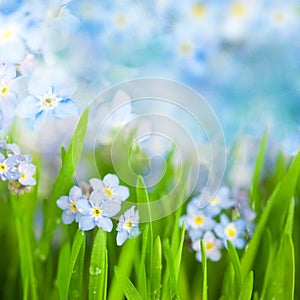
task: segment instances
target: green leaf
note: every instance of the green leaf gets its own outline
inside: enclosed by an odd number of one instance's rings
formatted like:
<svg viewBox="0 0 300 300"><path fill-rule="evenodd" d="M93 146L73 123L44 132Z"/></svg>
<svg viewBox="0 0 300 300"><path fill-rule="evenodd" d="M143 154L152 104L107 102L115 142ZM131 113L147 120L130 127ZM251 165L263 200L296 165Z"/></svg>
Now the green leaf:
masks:
<svg viewBox="0 0 300 300"><path fill-rule="evenodd" d="M59 255L58 265L57 278L57 285L59 293L59 295L61 300L67 300L68 298L68 289L65 283L65 281L68 275L70 262L70 256L71 252L70 245L69 243L65 243L62 248Z"/></svg>
<svg viewBox="0 0 300 300"><path fill-rule="evenodd" d="M76 169L80 159L84 143L84 140L88 122L89 110L90 109L86 108L81 117L74 133L67 152L62 151L62 156L64 159L60 170L56 180L54 184L50 198L47 204L47 208L44 212L45 216L45 225L39 247L37 251L42 259L46 259L49 253L52 237L55 229L57 225L57 220L62 211L56 206L56 200L61 196L69 194L69 189L73 186L74 182L74 178Z"/></svg>
<svg viewBox="0 0 300 300"><path fill-rule="evenodd" d="M157 236L157 237L154 244L153 259L152 261L153 265L151 269L150 279L151 287L151 299L160 299L161 289L161 283L162 263L162 256L161 241L159 236Z"/></svg>
<svg viewBox="0 0 300 300"><path fill-rule="evenodd" d="M138 281L138 288L140 292L144 299L147 299L148 295L147 289L147 285L146 266L145 268L146 262L146 257L149 246L149 224L147 224L144 229L142 240L142 249L140 259L138 256L139 262Z"/></svg>
<svg viewBox="0 0 300 300"><path fill-rule="evenodd" d="M172 300L174 295L178 300L180 299L178 291L177 278L176 279L175 265L175 261L172 254L170 247L170 244L168 239L166 239L163 244L164 256L167 264L167 268L169 272L170 277L170 281L172 290L170 290L171 296L171 298Z"/></svg>
<svg viewBox="0 0 300 300"><path fill-rule="evenodd" d="M267 142L267 134L265 133L262 139L255 166L254 171L251 188L250 189L250 197L252 205L254 208L257 214L260 215L261 211L261 206L259 188L258 190L262 169L264 164L265 154Z"/></svg>
<svg viewBox="0 0 300 300"><path fill-rule="evenodd" d="M225 274L224 275L224 280L220 300L236 300L235 291L235 282L234 278L235 274L234 273L234 269L232 263L230 263L228 268Z"/></svg>
<svg viewBox="0 0 300 300"><path fill-rule="evenodd" d="M108 267L107 260L106 233L102 229L98 229L94 241L92 250L90 263L89 270L89 300L105 300L107 292L107 277Z"/></svg>
<svg viewBox="0 0 300 300"><path fill-rule="evenodd" d="M239 295L238 300L251 300L253 288L253 271L252 271L250 272L249 272L245 278L245 279L242 285L241 290Z"/></svg>
<svg viewBox="0 0 300 300"><path fill-rule="evenodd" d="M266 287L265 299L282 299L282 300L294 298L294 293L295 281L294 277L295 273L295 266L294 249L292 240L291 235L285 234L282 239L278 253L273 265L272 274L269 279L270 279L267 288Z"/></svg>
<svg viewBox="0 0 300 300"><path fill-rule="evenodd" d="M202 239L201 242L201 247L202 265L202 272L203 276L202 283L202 300L206 300L208 299L207 292L208 287L207 284L207 263L206 254L205 245Z"/></svg>
<svg viewBox="0 0 300 300"><path fill-rule="evenodd" d="M236 290L236 294L238 295L240 293L242 285L243 280L242 275L240 261L237 253L235 248L229 240L227 242L227 247L232 265L234 269L235 276Z"/></svg>
<svg viewBox="0 0 300 300"><path fill-rule="evenodd" d="M178 280L179 276L181 262L183 249L185 234L185 226L183 223L181 230L181 235L179 240L179 244L177 250L177 252L175 253L172 252L173 258L175 254L175 257L174 266L175 270L176 280ZM177 227L179 227L178 224Z"/></svg>
<svg viewBox="0 0 300 300"><path fill-rule="evenodd" d="M118 265L123 274L129 277L133 267L134 261L135 258L139 259L139 255L136 255L136 254L138 247L137 242L139 241L136 239L128 239L124 245L122 247L119 257L117 265ZM112 279L112 282L109 289L109 293L108 296L110 300L122 300L124 299L123 292L120 288L120 284L122 286L123 283L114 276ZM147 289L145 289L145 293L147 293ZM138 265L140 265L139 263L138 261ZM145 275L145 279L146 281L146 277Z"/></svg>
<svg viewBox="0 0 300 300"><path fill-rule="evenodd" d="M114 271L117 278L119 280L124 283L120 287L123 291L125 295L128 300L145 300L138 291L128 277L122 273L121 269L119 267L115 266Z"/></svg>
<svg viewBox="0 0 300 300"><path fill-rule="evenodd" d="M244 276L251 271L252 268L266 227L268 226L270 230L273 237L280 237L290 208L290 201L292 201L297 181L299 175L300 165L300 152L295 158L287 172L282 180L276 187L274 191L270 197L262 215L259 220L258 224L246 250L242 258L241 264L243 277Z"/></svg>
<svg viewBox="0 0 300 300"><path fill-rule="evenodd" d="M72 246L70 259L69 270L65 279L66 288L69 292L69 295L72 299L80 297L80 289L82 281L82 261L84 256L85 246L85 235L82 231L78 230L76 233ZM71 283L74 288L75 289L71 290Z"/></svg>

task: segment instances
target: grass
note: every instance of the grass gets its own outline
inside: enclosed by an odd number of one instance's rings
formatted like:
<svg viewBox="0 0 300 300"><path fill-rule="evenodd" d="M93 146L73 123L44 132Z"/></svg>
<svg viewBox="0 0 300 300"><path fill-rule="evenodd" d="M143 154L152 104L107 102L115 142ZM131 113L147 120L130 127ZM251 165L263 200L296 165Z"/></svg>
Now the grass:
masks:
<svg viewBox="0 0 300 300"><path fill-rule="evenodd" d="M130 300L149 299L244 299L300 299L300 291L294 282L299 282L300 270L299 258L300 250L300 211L298 202L300 191L299 177L300 167L300 153L290 162L286 162L281 154L273 169L262 179L266 144L266 137L263 137L255 168L250 192L252 204L258 215L257 226L249 243L244 251L237 251L230 242L222 253L222 259L215 263L207 260L203 243L201 245L202 263L197 262L185 243L185 230L177 225L184 206L166 218L140 225L142 234L137 239L129 240L121 247L116 246L116 233L108 233L96 229L90 232L82 232L78 230L76 224L66 225L60 223L61 212L56 206L55 202L58 197L67 193L73 183L75 171L81 155L88 116L88 109L83 114L67 151L62 150L62 166L48 199L38 199L38 186L29 193L19 196L10 194L5 183L1 183L0 220L1 257L0 262L0 276L1 282L0 299L103 299L116 300L125 298ZM136 193L131 193L131 198L137 202L148 203L158 195L162 195L168 182L165 174L164 182L151 192L146 190L142 177L138 177ZM43 202L43 223L41 239L37 238L35 231L39 221L35 215ZM174 201L181 201L184 196L184 184L181 190ZM176 171L172 169L166 176L176 176Z"/></svg>

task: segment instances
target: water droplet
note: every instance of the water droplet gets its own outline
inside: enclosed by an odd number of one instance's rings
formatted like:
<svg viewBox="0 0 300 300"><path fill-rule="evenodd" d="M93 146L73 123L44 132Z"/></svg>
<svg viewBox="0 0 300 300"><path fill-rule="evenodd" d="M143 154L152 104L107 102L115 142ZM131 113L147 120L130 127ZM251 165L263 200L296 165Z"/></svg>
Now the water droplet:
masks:
<svg viewBox="0 0 300 300"><path fill-rule="evenodd" d="M96 265L91 265L89 269L89 273L92 275L97 275L101 274L102 270Z"/></svg>

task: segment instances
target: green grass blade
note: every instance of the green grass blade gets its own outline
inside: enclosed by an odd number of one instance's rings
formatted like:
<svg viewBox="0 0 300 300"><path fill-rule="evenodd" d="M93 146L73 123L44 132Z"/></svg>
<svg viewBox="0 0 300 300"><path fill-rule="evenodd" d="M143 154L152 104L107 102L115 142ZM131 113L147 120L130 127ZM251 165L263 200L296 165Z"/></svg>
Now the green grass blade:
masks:
<svg viewBox="0 0 300 300"><path fill-rule="evenodd" d="M291 235L285 234L282 239L278 253L273 266L272 275L270 278L268 285L266 289L265 299L294 299L295 278L294 280L295 270L295 264L294 249L292 240Z"/></svg>
<svg viewBox="0 0 300 300"><path fill-rule="evenodd" d="M229 240L227 242L227 247L230 259L234 269L235 276L236 290L236 294L238 295L240 293L242 286L243 281L241 267L240 261L237 253L235 248Z"/></svg>
<svg viewBox="0 0 300 300"><path fill-rule="evenodd" d="M208 299L207 292L208 287L207 282L207 263L205 247L203 240L201 240L201 246L202 264L202 296L202 300L206 300Z"/></svg>
<svg viewBox="0 0 300 300"><path fill-rule="evenodd" d="M235 284L234 275L235 277L233 265L230 263L228 268L225 274L224 275L224 280L220 300L236 300L235 289Z"/></svg>
<svg viewBox="0 0 300 300"><path fill-rule="evenodd" d="M121 287L122 288L125 295L128 300L145 300L138 291L128 277L122 273L121 269L118 267L116 265L114 269L117 279L124 283Z"/></svg>
<svg viewBox="0 0 300 300"><path fill-rule="evenodd" d="M71 281L76 281L76 277L81 280L80 275L81 272L80 267L80 260L82 259L85 247L85 233L79 230L76 233L72 246L70 259L69 270L67 273L67 276L65 280L66 288L68 291L69 295L73 297L74 296L78 295L80 293L79 288L80 287L76 287L76 291L75 292L70 289L71 285ZM79 284L81 285L80 281ZM75 274L75 279L74 277Z"/></svg>
<svg viewBox="0 0 300 300"><path fill-rule="evenodd" d="M47 204L47 210L45 210L45 225L38 251L40 252L39 256L46 260L50 249L51 240L55 229L57 225L57 220L61 211L56 205L56 201L60 196L64 195L68 195L70 189L74 183L74 177L77 165L78 165L83 147L86 130L87 128L89 111L88 107L83 113L79 121L75 131L67 152L63 151L61 156L64 157L60 171L56 180L53 188L52 193Z"/></svg>
<svg viewBox="0 0 300 300"><path fill-rule="evenodd" d="M106 233L102 229L98 229L94 241L92 250L90 263L89 270L89 300L105 300L107 291L107 272L108 268L107 259L107 250Z"/></svg>
<svg viewBox="0 0 300 300"><path fill-rule="evenodd" d="M295 158L287 172L281 182L277 186L272 194L262 215L259 220L258 224L247 248L242 258L241 263L243 277L244 276L249 273L253 266L261 241L263 235L265 231L266 226L270 226L269 227L273 237L281 237L282 229L285 223L286 217L290 207L290 202L294 193L299 173L300 165L300 152ZM282 199L288 199L288 201L282 201ZM269 218L271 214L272 218Z"/></svg>
<svg viewBox="0 0 300 300"><path fill-rule="evenodd" d="M259 189L258 190L261 175L264 163L266 149L267 141L267 134L265 133L262 139L255 166L252 180L252 184L250 190L250 195L251 203L255 210L258 216L261 214L260 196Z"/></svg>
<svg viewBox="0 0 300 300"><path fill-rule="evenodd" d="M136 239L130 239L126 241L126 242L122 247L119 257L117 266L118 265L123 274L129 277L133 267L134 261L135 258L139 256L135 253L137 253L138 245L138 240ZM115 275L112 279L112 282L110 286L108 297L109 300L122 300L124 299L123 292L120 288L120 285L122 285L122 281L121 283L119 279L118 281ZM146 287L145 292L147 292L147 288Z"/></svg>
<svg viewBox="0 0 300 300"><path fill-rule="evenodd" d="M162 254L161 241L159 236L157 236L157 237L154 244L153 259L152 261L153 265L151 269L150 279L151 287L151 299L160 299L161 289L161 283L162 263Z"/></svg>
<svg viewBox="0 0 300 300"><path fill-rule="evenodd" d="M180 299L178 291L178 287L177 282L175 268L175 261L172 254L169 241L170 240L166 239L163 244L164 256L167 264L167 268L169 272L170 278L170 283L171 283L170 287L171 287L170 291L171 295L171 299L173 299L174 295L178 300Z"/></svg>
<svg viewBox="0 0 300 300"><path fill-rule="evenodd" d="M71 251L69 243L65 243L60 251L58 263L57 280L57 285L60 298L60 300L67 300L68 298L68 290L65 281L68 275L69 270L70 258Z"/></svg>
<svg viewBox="0 0 300 300"><path fill-rule="evenodd" d="M175 253L172 252L173 256L174 258L175 256L174 266L175 270L176 280L178 281L180 269L181 262L183 249L185 234L185 226L184 223L181 229L180 235L179 244L177 248L177 252ZM178 224L177 227L179 227Z"/></svg>
<svg viewBox="0 0 300 300"><path fill-rule="evenodd" d="M239 295L238 300L251 300L253 288L253 271L252 271L250 272L249 272L245 278L245 279L242 285L241 290Z"/></svg>

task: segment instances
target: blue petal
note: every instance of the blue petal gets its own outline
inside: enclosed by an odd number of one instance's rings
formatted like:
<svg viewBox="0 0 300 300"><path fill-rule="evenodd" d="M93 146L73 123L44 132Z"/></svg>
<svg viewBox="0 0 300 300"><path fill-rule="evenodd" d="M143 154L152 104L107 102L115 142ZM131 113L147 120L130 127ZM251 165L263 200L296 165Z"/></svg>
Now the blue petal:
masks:
<svg viewBox="0 0 300 300"><path fill-rule="evenodd" d="M90 183L93 189L94 190L98 190L102 191L104 187L102 181L96 178L93 178L89 180Z"/></svg>
<svg viewBox="0 0 300 300"><path fill-rule="evenodd" d="M96 226L94 218L92 215L84 215L82 216L81 217L79 221L79 229L81 230L85 230L85 231L93 229Z"/></svg>
<svg viewBox="0 0 300 300"><path fill-rule="evenodd" d="M70 199L75 200L76 200L82 196L82 190L77 186L73 186L70 191L69 193Z"/></svg>
<svg viewBox="0 0 300 300"><path fill-rule="evenodd" d="M17 116L24 118L33 118L41 111L40 100L32 96L27 96L18 106L16 112Z"/></svg>
<svg viewBox="0 0 300 300"><path fill-rule="evenodd" d="M61 101L60 101L54 109L54 113L55 117L63 119L65 119L78 114L78 109L74 102L70 99L65 99Z"/></svg>
<svg viewBox="0 0 300 300"><path fill-rule="evenodd" d="M127 187L123 186L117 186L119 187L115 187L113 191L114 191L114 195L118 200L122 201L126 200L129 196L129 189Z"/></svg>
<svg viewBox="0 0 300 300"><path fill-rule="evenodd" d="M78 210L81 214L85 215L90 213L92 209L91 205L87 199L82 197L83 198L79 198L76 203L76 206Z"/></svg>
<svg viewBox="0 0 300 300"><path fill-rule="evenodd" d="M94 207L99 207L102 203L105 198L104 198L103 194L97 191L93 191L90 195L89 200Z"/></svg>
<svg viewBox="0 0 300 300"><path fill-rule="evenodd" d="M120 246L123 244L124 244L124 243L128 237L128 235L126 231L122 231L118 232L116 240L117 241L117 245Z"/></svg>
<svg viewBox="0 0 300 300"><path fill-rule="evenodd" d="M235 247L239 249L244 248L245 244L246 243L244 239L240 238L238 238L234 240L233 243Z"/></svg>
<svg viewBox="0 0 300 300"><path fill-rule="evenodd" d="M115 187L119 185L119 180L117 176L113 174L108 174L104 177L103 182L106 185L104 186Z"/></svg>
<svg viewBox="0 0 300 300"><path fill-rule="evenodd" d="M74 215L71 211L64 211L62 216L62 220L64 224L71 224L74 220L75 216Z"/></svg>
<svg viewBox="0 0 300 300"><path fill-rule="evenodd" d="M19 178L19 182L23 185L30 186L36 185L36 180L32 177L28 177L28 175L25 179Z"/></svg>
<svg viewBox="0 0 300 300"><path fill-rule="evenodd" d="M103 213L106 215L104 216L112 217L114 216L120 211L121 207L119 203L115 201L111 200L107 200L102 203Z"/></svg>
<svg viewBox="0 0 300 300"><path fill-rule="evenodd" d="M22 174L16 171L9 171L5 173L5 177L9 180L11 180L11 181L19 179L21 175Z"/></svg>
<svg viewBox="0 0 300 300"><path fill-rule="evenodd" d="M59 198L56 202L57 206L62 209L64 210L69 209L70 205L69 198L68 196L63 196Z"/></svg>
<svg viewBox="0 0 300 300"><path fill-rule="evenodd" d="M216 224L215 228L214 229L215 232L221 239L225 237L224 233L224 229L222 225L220 224Z"/></svg>
<svg viewBox="0 0 300 300"><path fill-rule="evenodd" d="M98 227L103 229L104 231L111 232L113 227L113 223L112 222L109 218L105 217L101 217L103 216L96 218L96 223Z"/></svg>

